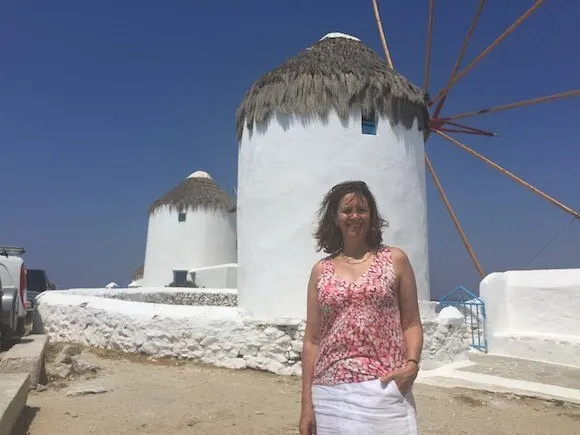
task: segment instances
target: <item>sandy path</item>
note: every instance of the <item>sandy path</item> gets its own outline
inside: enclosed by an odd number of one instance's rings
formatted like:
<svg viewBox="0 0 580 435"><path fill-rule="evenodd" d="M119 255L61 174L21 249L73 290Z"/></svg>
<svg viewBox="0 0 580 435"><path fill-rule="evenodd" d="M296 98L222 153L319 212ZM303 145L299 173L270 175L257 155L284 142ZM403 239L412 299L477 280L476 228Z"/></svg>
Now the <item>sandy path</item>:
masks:
<svg viewBox="0 0 580 435"><path fill-rule="evenodd" d="M191 363L176 362L150 363L134 357L131 361L86 354L83 359L102 367L97 379L70 381L66 388L60 389L54 386L43 392L31 392L24 417L12 435L145 434L199 434L210 435L249 434L270 435L297 434L297 421L299 412L300 382L298 378L280 377L261 372L223 370ZM580 407L571 405L456 389L444 389L416 384L415 389L421 433L451 435L460 434L479 435L553 434L561 435L575 433L580 425ZM107 393L78 397L66 397L69 388L96 386L110 389Z"/></svg>

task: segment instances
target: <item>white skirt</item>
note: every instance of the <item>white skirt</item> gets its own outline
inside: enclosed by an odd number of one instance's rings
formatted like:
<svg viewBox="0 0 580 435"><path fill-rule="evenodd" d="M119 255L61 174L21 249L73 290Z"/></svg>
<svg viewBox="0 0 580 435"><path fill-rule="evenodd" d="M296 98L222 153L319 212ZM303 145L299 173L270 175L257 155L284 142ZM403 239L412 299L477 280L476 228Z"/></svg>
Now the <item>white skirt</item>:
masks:
<svg viewBox="0 0 580 435"><path fill-rule="evenodd" d="M316 435L417 435L417 425L415 404L411 388L404 396L399 390L396 384L393 380L385 386L378 379L356 383L347 383L329 386L321 385L312 385L312 397L316 423Z"/></svg>

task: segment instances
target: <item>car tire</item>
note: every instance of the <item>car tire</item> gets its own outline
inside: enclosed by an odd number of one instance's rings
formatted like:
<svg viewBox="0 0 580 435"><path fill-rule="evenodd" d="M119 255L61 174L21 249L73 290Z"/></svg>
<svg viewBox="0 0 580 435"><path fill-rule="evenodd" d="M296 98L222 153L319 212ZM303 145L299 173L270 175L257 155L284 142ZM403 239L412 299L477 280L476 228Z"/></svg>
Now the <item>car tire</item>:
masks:
<svg viewBox="0 0 580 435"><path fill-rule="evenodd" d="M18 294L15 288L12 292L4 290L2 294L2 299L0 307L0 327L2 331L0 344L0 348L5 349L9 348L14 343L18 326L18 320L16 312L17 306L16 305Z"/></svg>

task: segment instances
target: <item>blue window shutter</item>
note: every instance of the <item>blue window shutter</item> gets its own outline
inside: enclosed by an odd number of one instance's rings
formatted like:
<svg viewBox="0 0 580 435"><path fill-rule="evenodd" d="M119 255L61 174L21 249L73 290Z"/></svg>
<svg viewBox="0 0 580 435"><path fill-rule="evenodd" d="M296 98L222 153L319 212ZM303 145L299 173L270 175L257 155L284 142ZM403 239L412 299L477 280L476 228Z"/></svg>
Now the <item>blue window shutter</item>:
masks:
<svg viewBox="0 0 580 435"><path fill-rule="evenodd" d="M370 114L362 114L361 119L361 128L362 134L371 135L377 135L377 118L373 109Z"/></svg>
<svg viewBox="0 0 580 435"><path fill-rule="evenodd" d="M376 135L377 127L375 122L363 121L362 124L362 134L371 135Z"/></svg>

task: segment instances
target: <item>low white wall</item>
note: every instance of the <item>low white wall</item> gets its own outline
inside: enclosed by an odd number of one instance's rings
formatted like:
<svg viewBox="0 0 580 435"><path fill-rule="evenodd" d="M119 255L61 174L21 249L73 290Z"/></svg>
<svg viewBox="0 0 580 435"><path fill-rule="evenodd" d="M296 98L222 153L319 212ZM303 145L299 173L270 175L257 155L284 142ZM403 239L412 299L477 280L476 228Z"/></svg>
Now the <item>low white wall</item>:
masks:
<svg viewBox="0 0 580 435"><path fill-rule="evenodd" d="M38 297L37 313L38 329L49 335L51 342L75 342L92 346L150 355L156 357L177 357L194 359L222 367L259 369L281 374L299 375L301 371L301 354L304 322L300 320L288 320L276 323L248 317L246 311L233 307L172 305L117 300L101 296L111 293L139 294L144 289L86 290L77 290L45 292ZM425 333L422 363L423 368L430 369L459 360L467 360L466 330L463 324L449 324L427 315L423 322Z"/></svg>
<svg viewBox="0 0 580 435"><path fill-rule="evenodd" d="M80 295L95 296L128 301L174 305L188 305L192 306L199 305L226 306L233 307L237 306L237 289L217 289L177 287L141 287L139 288L115 288L111 289L103 288L98 288L90 289L88 288L59 291L64 294L73 295Z"/></svg>
<svg viewBox="0 0 580 435"><path fill-rule="evenodd" d="M490 354L494 354L576 366L580 366L580 269L563 269L555 270L511 271L500 273L493 273L484 278L480 285L480 296L486 304L488 349Z"/></svg>
<svg viewBox="0 0 580 435"><path fill-rule="evenodd" d="M232 264L227 264L209 267L197 268L189 270L190 275L195 274L195 282L198 287L203 288L235 289L237 289L237 264L231 263Z"/></svg>
<svg viewBox="0 0 580 435"><path fill-rule="evenodd" d="M130 288L141 287L142 285L142 278L136 280L134 280L129 283L128 287Z"/></svg>
<svg viewBox="0 0 580 435"><path fill-rule="evenodd" d="M422 321L427 320L435 319L437 317L439 308L439 303L435 301L418 301L419 308Z"/></svg>

